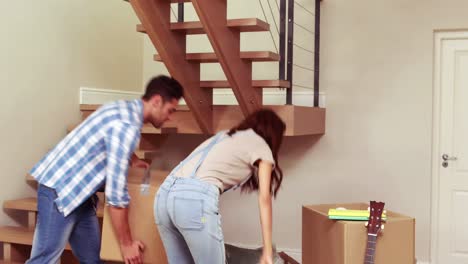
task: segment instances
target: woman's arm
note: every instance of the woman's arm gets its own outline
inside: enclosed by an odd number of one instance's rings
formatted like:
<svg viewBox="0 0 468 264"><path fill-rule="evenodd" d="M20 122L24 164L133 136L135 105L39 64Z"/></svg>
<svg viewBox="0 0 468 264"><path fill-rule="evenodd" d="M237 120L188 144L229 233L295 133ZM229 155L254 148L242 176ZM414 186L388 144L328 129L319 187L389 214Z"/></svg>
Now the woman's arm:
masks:
<svg viewBox="0 0 468 264"><path fill-rule="evenodd" d="M271 175L273 167L272 163L265 161L260 161L258 174L259 180L259 194L258 198L260 213L260 218L262 230L263 240L263 252L262 257L260 263L272 263L272 257L273 253L272 244L272 196L270 190Z"/></svg>

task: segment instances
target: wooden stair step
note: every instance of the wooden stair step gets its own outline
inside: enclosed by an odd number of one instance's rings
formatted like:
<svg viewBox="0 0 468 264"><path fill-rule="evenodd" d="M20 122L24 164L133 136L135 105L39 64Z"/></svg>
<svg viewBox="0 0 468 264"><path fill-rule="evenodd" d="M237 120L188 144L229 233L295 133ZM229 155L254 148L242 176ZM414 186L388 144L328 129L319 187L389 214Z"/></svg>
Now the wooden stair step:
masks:
<svg viewBox="0 0 468 264"><path fill-rule="evenodd" d="M5 226L1 226L0 229L0 242L4 242L12 244L27 245L32 245L34 234L34 229L27 228L25 227ZM69 247L68 243L65 249L70 250L70 245Z"/></svg>
<svg viewBox="0 0 468 264"><path fill-rule="evenodd" d="M227 26L233 29L239 30L241 32L254 32L269 31L269 24L262 20L255 18L248 18L244 19L231 19L227 21ZM170 29L174 31L180 32L184 32L187 34L205 34L205 31L201 22L199 21L192 21L188 22L183 22L171 23ZM143 33L147 33L143 25L139 24L137 27L137 31Z"/></svg>
<svg viewBox="0 0 468 264"><path fill-rule="evenodd" d="M279 114L279 115L287 125L285 136L314 135L320 135L325 133L325 121L326 111L324 108L287 105L264 105L264 107L270 108ZM244 117L238 105L213 105L213 128L215 132L232 128L233 126L238 124ZM187 108L187 111L177 111L172 115L171 120L165 124L177 127L177 133L184 134L203 134L195 120L193 114ZM100 107L99 105L87 105L83 108L92 113L92 109L96 109Z"/></svg>
<svg viewBox="0 0 468 264"><path fill-rule="evenodd" d="M80 111L82 116L82 120L86 119L86 118L90 115L102 105L88 104L81 104L80 107ZM191 110L185 105L180 105L176 108L177 112L187 112ZM72 131L70 129L74 128L77 125L73 126L69 126L67 129L68 132ZM169 130L169 132L173 132L171 131ZM164 132L167 131L166 129Z"/></svg>
<svg viewBox="0 0 468 264"><path fill-rule="evenodd" d="M95 104L80 104L80 111L90 111L94 112L96 110L103 105ZM190 109L185 105L180 105L176 107L177 112L186 111L190 111Z"/></svg>
<svg viewBox="0 0 468 264"><path fill-rule="evenodd" d="M28 197L30 198L26 198L11 200L4 201L3 206L4 209L20 210L24 211L28 211L37 212L37 199L32 197ZM100 200L98 204L97 212L97 216L101 218L103 217L103 213L104 203L102 198L100 196Z"/></svg>
<svg viewBox="0 0 468 264"><path fill-rule="evenodd" d="M35 228L36 225L37 200L36 198L29 197L31 198L26 198L14 200L10 200L4 201L3 206L4 209L17 210L26 211L28 214L28 227L31 228Z"/></svg>
<svg viewBox="0 0 468 264"><path fill-rule="evenodd" d="M252 83L252 87L257 88L290 88L290 84L288 81L284 80L253 80ZM214 81L201 81L200 86L203 88L211 89L214 88L230 88L231 86L227 80L216 80Z"/></svg>
<svg viewBox="0 0 468 264"><path fill-rule="evenodd" d="M141 131L142 134L172 134L177 133L177 128L175 127L168 127L156 128L153 126L149 124L144 124ZM67 128L67 133L71 132L72 130L76 128L79 124L74 124L76 125L69 125Z"/></svg>
<svg viewBox="0 0 468 264"><path fill-rule="evenodd" d="M240 53L241 59L248 60L255 62L260 62L279 61L281 57L276 53L269 51L244 51ZM186 59L190 61L196 61L206 63L213 63L218 62L218 59L216 53L186 53ZM155 61L162 61L161 57L157 54L153 56Z"/></svg>
<svg viewBox="0 0 468 264"><path fill-rule="evenodd" d="M3 202L3 208L6 209L20 210L27 211L32 211L36 212L37 210L37 199L33 197L28 197L30 198L26 198L11 200L7 200Z"/></svg>

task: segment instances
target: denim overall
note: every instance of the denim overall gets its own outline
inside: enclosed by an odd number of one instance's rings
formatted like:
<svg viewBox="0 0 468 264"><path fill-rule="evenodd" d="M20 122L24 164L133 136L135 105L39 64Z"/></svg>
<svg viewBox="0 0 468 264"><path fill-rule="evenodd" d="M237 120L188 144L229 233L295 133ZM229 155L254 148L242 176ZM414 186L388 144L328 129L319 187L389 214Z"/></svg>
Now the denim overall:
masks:
<svg viewBox="0 0 468 264"><path fill-rule="evenodd" d="M215 185L204 182L196 178L196 172L205 159L210 150L219 142L227 136L225 131L216 135L207 146L193 153L176 167L166 179L160 187L155 200L154 210L156 222L163 243L167 254L169 264L225 264L225 250L222 230L221 227L221 218L218 207L220 191ZM188 178L175 177L178 170L189 161L200 154L201 155L194 169Z"/></svg>

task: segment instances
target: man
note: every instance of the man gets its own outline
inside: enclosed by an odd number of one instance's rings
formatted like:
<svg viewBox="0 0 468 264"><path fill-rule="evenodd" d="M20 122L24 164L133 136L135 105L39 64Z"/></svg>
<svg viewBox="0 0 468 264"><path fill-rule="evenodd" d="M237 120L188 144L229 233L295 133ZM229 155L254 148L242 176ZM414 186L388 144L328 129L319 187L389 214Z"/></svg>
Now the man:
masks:
<svg viewBox="0 0 468 264"><path fill-rule="evenodd" d="M183 95L183 88L175 79L165 76L158 76L149 82L141 99L129 101L119 101L103 105L71 132L32 169L31 174L38 182L38 216L31 255L28 264L57 263L68 241L74 253L81 263L100 263L100 230L96 214L96 191L105 185L105 193L112 223L120 244L121 251L126 263L142 263L142 253L144 246L141 242L133 239L129 228L127 207L130 201L127 189L127 175L129 165L148 168L148 164L138 159L133 153L140 138L141 128L144 123L150 123L159 129L175 110L179 100Z"/></svg>

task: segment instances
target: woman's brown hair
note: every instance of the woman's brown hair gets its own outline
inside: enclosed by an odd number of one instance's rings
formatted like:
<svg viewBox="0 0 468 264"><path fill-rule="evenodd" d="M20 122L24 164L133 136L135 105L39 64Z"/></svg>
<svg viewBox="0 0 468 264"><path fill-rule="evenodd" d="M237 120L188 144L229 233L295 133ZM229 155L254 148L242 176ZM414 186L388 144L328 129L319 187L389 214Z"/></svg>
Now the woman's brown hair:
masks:
<svg viewBox="0 0 468 264"><path fill-rule="evenodd" d="M285 123L281 119L275 112L269 109L261 109L254 112L247 117L238 125L232 128L227 134L231 136L238 131L253 129L253 131L265 140L272 152L275 163L275 169L273 170L270 185L270 191L275 197L281 185L283 174L278 162L278 154L283 138L286 127ZM259 186L258 176L254 172L251 178L240 188L244 192L250 192L258 190Z"/></svg>

